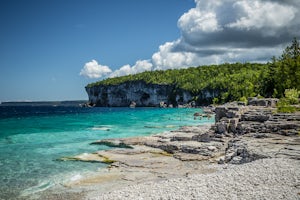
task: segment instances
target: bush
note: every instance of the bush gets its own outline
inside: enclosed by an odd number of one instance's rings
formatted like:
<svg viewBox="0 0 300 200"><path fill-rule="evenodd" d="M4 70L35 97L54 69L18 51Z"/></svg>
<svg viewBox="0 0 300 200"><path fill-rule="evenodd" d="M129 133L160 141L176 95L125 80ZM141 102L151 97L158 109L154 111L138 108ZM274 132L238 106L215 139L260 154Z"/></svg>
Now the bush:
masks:
<svg viewBox="0 0 300 200"><path fill-rule="evenodd" d="M296 112L296 108L290 105L291 106L279 107L278 107L277 111L281 113L295 113Z"/></svg>
<svg viewBox="0 0 300 200"><path fill-rule="evenodd" d="M300 92L300 91L299 91L296 89L286 89L284 93L285 93L285 96L287 100L288 100L290 104L298 104L299 100L298 99Z"/></svg>
<svg viewBox="0 0 300 200"><path fill-rule="evenodd" d="M248 101L246 97L244 96L240 98L239 101L244 102L247 106Z"/></svg>
<svg viewBox="0 0 300 200"><path fill-rule="evenodd" d="M296 112L296 107L292 106L290 103L289 99L285 98L281 98L277 104L277 111L283 113L292 113Z"/></svg>
<svg viewBox="0 0 300 200"><path fill-rule="evenodd" d="M213 98L212 102L214 102L212 103L216 105L217 103L218 105L219 99L215 97L216 98Z"/></svg>
<svg viewBox="0 0 300 200"><path fill-rule="evenodd" d="M257 96L258 99L263 99L265 97L259 94Z"/></svg>

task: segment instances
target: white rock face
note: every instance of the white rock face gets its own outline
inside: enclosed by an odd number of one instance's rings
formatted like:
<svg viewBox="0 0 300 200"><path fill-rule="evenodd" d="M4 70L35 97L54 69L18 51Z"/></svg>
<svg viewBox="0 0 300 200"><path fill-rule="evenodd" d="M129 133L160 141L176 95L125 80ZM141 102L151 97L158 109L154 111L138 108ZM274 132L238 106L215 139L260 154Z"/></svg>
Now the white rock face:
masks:
<svg viewBox="0 0 300 200"><path fill-rule="evenodd" d="M117 85L113 85L105 86L105 85L90 87L85 87L88 94L90 103L99 106L112 106L116 107L121 106L129 106L131 102L135 102L137 106L159 106L160 102L164 102L167 104L185 104L192 100L192 95L187 91L180 89L175 89L175 85L168 85L148 84L142 81L136 81L132 82L127 82Z"/></svg>

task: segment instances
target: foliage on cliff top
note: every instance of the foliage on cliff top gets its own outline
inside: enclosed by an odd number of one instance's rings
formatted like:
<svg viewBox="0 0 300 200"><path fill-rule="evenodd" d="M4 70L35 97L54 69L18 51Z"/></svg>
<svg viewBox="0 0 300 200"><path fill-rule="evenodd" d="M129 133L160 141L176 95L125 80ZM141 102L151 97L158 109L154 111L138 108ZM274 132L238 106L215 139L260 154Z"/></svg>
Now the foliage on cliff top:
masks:
<svg viewBox="0 0 300 200"><path fill-rule="evenodd" d="M102 85L117 85L129 81L144 81L150 84L173 84L182 89L189 91L195 95L204 90L214 90L225 91L222 97L224 100L230 97L230 99L237 99L243 96L249 96L257 94L258 90L260 87L260 80L262 80L267 73L268 68L266 64L246 63L245 64L237 63L231 64L225 63L227 64L206 66L193 67L185 69L177 69L162 71L149 71L138 74L106 79L95 83L90 84L86 87L90 87Z"/></svg>
<svg viewBox="0 0 300 200"><path fill-rule="evenodd" d="M295 37L290 46L286 47L281 57L277 58L274 57L271 63L264 64L250 63L235 63L231 64L227 63L219 65L193 67L185 69L177 69L162 71L149 71L137 74L113 78L110 78L87 85L89 87L104 85L116 85L130 81L143 81L150 84L172 84L179 88L189 91L196 97L200 95L203 90L218 91L220 92L214 97L215 103L220 103L233 100L238 100L243 97L255 96L261 94L265 96L283 97L285 89L292 88L300 90L300 50L299 43Z"/></svg>
<svg viewBox="0 0 300 200"><path fill-rule="evenodd" d="M279 98L284 97L285 93L285 89L290 89L294 88L295 89L300 90L300 46L298 40L294 38L291 45L286 47L282 55L278 58L273 57L272 63L269 65L268 74L264 82L263 91L270 96L278 97Z"/></svg>

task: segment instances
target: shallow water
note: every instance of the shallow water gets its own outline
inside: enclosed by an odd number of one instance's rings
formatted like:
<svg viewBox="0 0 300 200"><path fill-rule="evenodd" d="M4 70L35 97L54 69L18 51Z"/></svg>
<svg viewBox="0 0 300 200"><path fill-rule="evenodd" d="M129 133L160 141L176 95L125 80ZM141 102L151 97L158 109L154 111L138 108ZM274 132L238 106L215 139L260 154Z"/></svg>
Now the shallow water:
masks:
<svg viewBox="0 0 300 200"><path fill-rule="evenodd" d="M65 162L57 161L58 158L65 156L70 156L86 152L91 152L109 148L105 146L89 145L93 141L101 139L110 138L128 137L153 134L176 129L184 125L193 125L213 122L213 118L209 120L205 118L201 120L194 120L193 114L196 112L201 112L201 109L176 109L140 108L131 109L129 108L89 108L67 107L0 107L0 199L14 199L21 195L25 196L48 189L55 185L74 180L79 177L96 170L105 167L105 164L76 162Z"/></svg>

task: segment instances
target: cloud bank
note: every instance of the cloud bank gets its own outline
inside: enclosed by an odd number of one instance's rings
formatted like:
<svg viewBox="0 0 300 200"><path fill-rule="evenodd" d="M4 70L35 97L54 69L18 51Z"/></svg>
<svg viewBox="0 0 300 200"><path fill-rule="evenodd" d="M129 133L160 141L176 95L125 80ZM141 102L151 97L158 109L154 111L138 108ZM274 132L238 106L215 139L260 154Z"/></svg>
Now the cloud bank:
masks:
<svg viewBox="0 0 300 200"><path fill-rule="evenodd" d="M178 27L181 32L181 37L174 41L165 43L160 46L158 52L154 53L150 60L139 60L133 66L125 65L119 69L112 72L107 66L100 67L105 73L98 72L97 77L91 75L92 79L106 76L111 77L133 74L149 70L158 70L171 69L228 62L264 62L269 61L272 56L280 55L284 46L294 38L300 36L300 0L217 0L213 1L209 0L195 0L196 6L181 16L178 21ZM82 75L85 75L85 69L88 63L84 67Z"/></svg>

